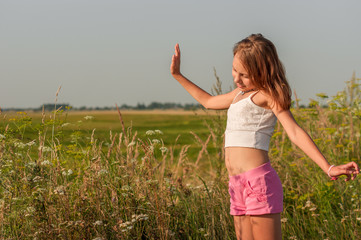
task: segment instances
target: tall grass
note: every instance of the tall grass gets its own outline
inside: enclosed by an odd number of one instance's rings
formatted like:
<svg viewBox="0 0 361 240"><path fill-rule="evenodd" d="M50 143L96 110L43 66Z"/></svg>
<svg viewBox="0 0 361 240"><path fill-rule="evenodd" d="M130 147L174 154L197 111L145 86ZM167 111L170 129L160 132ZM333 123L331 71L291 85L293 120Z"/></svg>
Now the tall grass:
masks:
<svg viewBox="0 0 361 240"><path fill-rule="evenodd" d="M235 239L232 218L229 214L228 178L223 161L223 134L225 115L221 112L214 116L214 121L204 121L209 129L209 135L201 136L194 129L190 129L200 152L193 157L188 154L189 144L178 144L179 138L168 144L163 144L163 129L149 129L145 136L141 136L129 126L124 124L121 112L119 112L119 121L122 131L110 132L107 139L98 138L95 130L87 135L79 131L65 132L67 114L58 109L48 117L44 116L41 123L34 123L25 112L10 119L1 113L0 139L0 239ZM273 166L280 175L284 190L284 211L282 215L282 226L284 239L359 239L361 232L360 179L350 182L330 181L320 169L289 141L282 127L277 125L269 152ZM334 164L340 164L352 160L360 163L360 128L361 120L360 87L354 75L346 89L332 98L319 94L313 108L292 110L300 125L308 131L329 161ZM29 138L28 132L37 133L36 139ZM328 101L329 108L322 108L323 101ZM211 146L214 152L208 151Z"/></svg>

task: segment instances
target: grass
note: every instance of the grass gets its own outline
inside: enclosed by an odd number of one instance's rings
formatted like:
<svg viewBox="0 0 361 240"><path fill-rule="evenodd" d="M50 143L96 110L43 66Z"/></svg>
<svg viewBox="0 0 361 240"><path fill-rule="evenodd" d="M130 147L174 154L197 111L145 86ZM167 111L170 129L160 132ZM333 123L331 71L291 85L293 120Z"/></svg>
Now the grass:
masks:
<svg viewBox="0 0 361 240"><path fill-rule="evenodd" d="M0 239L198 239L235 239L232 218L229 214L228 180L224 165L222 147L225 116L223 112L207 115L130 114L113 112L106 114L89 113L85 115L64 111L54 113L36 114L31 113L1 114L0 133ZM320 169L289 141L282 127L277 124L269 152L273 166L279 174L284 187L284 211L282 215L283 239L359 239L361 232L360 179L350 182L330 181ZM359 86L353 81L346 90L329 100L329 109L319 107L327 96L322 95L311 109L291 109L300 125L308 131L330 163L339 164L353 160L360 163L360 135L361 119Z"/></svg>

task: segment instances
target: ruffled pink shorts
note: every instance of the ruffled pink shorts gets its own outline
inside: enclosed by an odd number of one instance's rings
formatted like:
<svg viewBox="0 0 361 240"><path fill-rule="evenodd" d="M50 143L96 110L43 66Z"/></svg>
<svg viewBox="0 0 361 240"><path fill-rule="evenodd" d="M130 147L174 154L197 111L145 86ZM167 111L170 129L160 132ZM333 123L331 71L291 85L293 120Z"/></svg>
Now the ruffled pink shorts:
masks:
<svg viewBox="0 0 361 240"><path fill-rule="evenodd" d="M229 177L230 208L230 215L262 215L266 214L279 213L283 211L283 191L281 182L276 172L272 167L269 162L241 174Z"/></svg>

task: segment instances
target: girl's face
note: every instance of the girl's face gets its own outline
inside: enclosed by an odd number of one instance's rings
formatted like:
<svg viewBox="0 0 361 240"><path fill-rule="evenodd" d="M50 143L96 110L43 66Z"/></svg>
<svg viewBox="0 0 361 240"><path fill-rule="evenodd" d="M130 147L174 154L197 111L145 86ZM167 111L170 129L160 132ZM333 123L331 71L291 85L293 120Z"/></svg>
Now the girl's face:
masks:
<svg viewBox="0 0 361 240"><path fill-rule="evenodd" d="M249 90L254 88L254 86L252 83L246 70L236 54L234 57L233 62L232 70L232 74L234 81L238 88L242 89L242 91Z"/></svg>

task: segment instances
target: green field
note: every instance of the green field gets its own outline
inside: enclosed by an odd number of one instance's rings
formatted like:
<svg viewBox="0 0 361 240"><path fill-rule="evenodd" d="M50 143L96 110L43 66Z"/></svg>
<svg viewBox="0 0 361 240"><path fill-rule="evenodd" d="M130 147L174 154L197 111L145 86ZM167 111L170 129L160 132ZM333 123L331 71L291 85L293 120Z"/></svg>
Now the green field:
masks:
<svg viewBox="0 0 361 240"><path fill-rule="evenodd" d="M224 166L223 135L225 124L225 112L176 113L172 112L123 112L120 118L119 112L74 112L66 110L46 113L0 113L0 239L223 239L235 239L232 219L229 214L228 177ZM283 183L284 195L284 211L282 215L283 239L361 239L361 191L359 178L352 182L332 181L299 149L290 142L282 127L278 124L272 139L269 153L273 166L279 174ZM291 109L301 126L308 131L328 160L334 165L356 160L360 164L360 139L361 117L360 86L354 83L346 90L329 100L329 108L319 107L328 97L321 94L311 109Z"/></svg>

